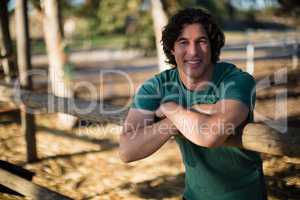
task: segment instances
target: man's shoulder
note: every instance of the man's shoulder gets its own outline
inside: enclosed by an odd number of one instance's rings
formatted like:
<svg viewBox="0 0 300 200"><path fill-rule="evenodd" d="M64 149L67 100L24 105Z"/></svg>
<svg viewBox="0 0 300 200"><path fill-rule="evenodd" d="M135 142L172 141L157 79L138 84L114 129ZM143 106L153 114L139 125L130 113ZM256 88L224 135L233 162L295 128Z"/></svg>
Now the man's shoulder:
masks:
<svg viewBox="0 0 300 200"><path fill-rule="evenodd" d="M135 95L134 100L131 107L134 108L138 108L140 109L153 111L157 109L159 106L164 93L165 93L165 87L163 87L176 78L176 76L177 70L173 68L164 71L155 75L149 79L144 82L138 89L138 91Z"/></svg>
<svg viewBox="0 0 300 200"><path fill-rule="evenodd" d="M172 68L165 70L155 75L155 77L161 79L166 80L170 80L176 78L177 74L178 73L177 68L173 67Z"/></svg>
<svg viewBox="0 0 300 200"><path fill-rule="evenodd" d="M232 79L241 79L247 81L253 82L254 80L253 76L239 68L235 65L231 63L224 62L220 62L216 64L217 73L219 76L220 81L224 81Z"/></svg>
<svg viewBox="0 0 300 200"><path fill-rule="evenodd" d="M221 74L224 74L229 75L235 73L241 73L242 71L242 70L232 63L224 62L220 62L216 63L216 71Z"/></svg>
<svg viewBox="0 0 300 200"><path fill-rule="evenodd" d="M176 79L178 72L176 68L172 68L165 70L159 73L154 75L154 76L147 80L149 81L146 82L154 82L158 84L166 83L167 82L176 80Z"/></svg>
<svg viewBox="0 0 300 200"><path fill-rule="evenodd" d="M177 72L178 73L176 68L170 68L151 77L144 82L143 83L139 88L150 91L159 91L164 87L161 87L171 82L176 82L178 76Z"/></svg>

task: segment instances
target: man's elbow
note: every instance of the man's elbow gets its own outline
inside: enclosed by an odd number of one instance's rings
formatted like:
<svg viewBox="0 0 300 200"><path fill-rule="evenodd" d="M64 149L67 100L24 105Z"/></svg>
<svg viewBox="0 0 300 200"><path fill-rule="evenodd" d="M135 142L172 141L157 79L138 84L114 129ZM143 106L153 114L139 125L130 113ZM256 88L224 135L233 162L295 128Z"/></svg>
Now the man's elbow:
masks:
<svg viewBox="0 0 300 200"><path fill-rule="evenodd" d="M121 160L125 163L129 163L137 160L134 156L133 152L131 151L129 147L125 144L120 143L119 148L119 156Z"/></svg>
<svg viewBox="0 0 300 200"><path fill-rule="evenodd" d="M135 161L130 155L130 154L126 152L126 150L119 148L119 156L121 160L125 163L129 163Z"/></svg>
<svg viewBox="0 0 300 200"><path fill-rule="evenodd" d="M122 133L120 137L119 144L119 156L121 160L125 163L128 163L134 161L134 160L131 155L129 147L127 144L128 143L127 139L128 140L126 136Z"/></svg>
<svg viewBox="0 0 300 200"><path fill-rule="evenodd" d="M216 142L207 142L203 145L207 148L216 148L222 146L222 143Z"/></svg>
<svg viewBox="0 0 300 200"><path fill-rule="evenodd" d="M218 147L222 145L216 142L206 141L198 141L195 143L199 146L200 146L208 148L217 148Z"/></svg>

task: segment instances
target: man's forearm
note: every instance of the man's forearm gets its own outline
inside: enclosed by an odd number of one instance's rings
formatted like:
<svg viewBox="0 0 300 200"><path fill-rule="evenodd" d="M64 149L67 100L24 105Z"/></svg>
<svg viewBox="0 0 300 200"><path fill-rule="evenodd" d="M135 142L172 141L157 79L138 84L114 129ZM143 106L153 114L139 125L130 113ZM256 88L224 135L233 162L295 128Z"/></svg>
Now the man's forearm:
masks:
<svg viewBox="0 0 300 200"><path fill-rule="evenodd" d="M224 130L220 130L225 127L223 122L214 114L210 115L201 113L202 112L197 112L192 109L186 109L181 106L174 103L170 103L164 107L163 111L166 117L172 121L172 122L180 132L185 137L192 142L198 145L208 147L213 147L218 146L224 142L227 136L223 134L225 134Z"/></svg>
<svg viewBox="0 0 300 200"><path fill-rule="evenodd" d="M170 137L178 132L176 128L169 119L164 119L157 123L126 132L122 133L120 140L120 156L123 161L128 162L139 160L144 158L150 155L160 148Z"/></svg>

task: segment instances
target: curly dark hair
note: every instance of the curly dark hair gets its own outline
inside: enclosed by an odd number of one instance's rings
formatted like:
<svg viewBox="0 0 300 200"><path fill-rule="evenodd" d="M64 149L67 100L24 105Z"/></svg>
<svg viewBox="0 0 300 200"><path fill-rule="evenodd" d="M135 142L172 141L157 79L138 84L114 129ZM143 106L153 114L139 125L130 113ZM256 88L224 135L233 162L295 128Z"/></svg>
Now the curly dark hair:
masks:
<svg viewBox="0 0 300 200"><path fill-rule="evenodd" d="M164 28L162 33L162 37L161 44L162 42L164 52L167 58L166 62L175 66L176 64L175 58L171 52L173 50L175 42L182 32L185 25L197 23L202 25L206 32L208 36L211 47L211 59L212 63L216 63L219 59L221 49L224 45L225 41L225 37L223 32L216 23L212 15L205 11L201 9L195 8L187 8L180 11L172 17L170 19L168 24Z"/></svg>

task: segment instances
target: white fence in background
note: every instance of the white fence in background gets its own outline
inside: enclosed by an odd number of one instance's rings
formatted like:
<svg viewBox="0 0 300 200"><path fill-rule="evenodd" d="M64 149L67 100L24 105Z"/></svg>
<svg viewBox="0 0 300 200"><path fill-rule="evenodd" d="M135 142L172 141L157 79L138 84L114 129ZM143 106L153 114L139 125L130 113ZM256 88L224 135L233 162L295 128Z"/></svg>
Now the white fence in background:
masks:
<svg viewBox="0 0 300 200"><path fill-rule="evenodd" d="M248 73L253 74L255 70L255 61L263 61L277 59L291 59L292 69L296 69L299 65L300 43L300 37L293 37L297 39L289 40L282 40L269 42L249 43L232 44L226 45L222 48L222 52L239 52L239 54L245 52L243 56L225 57L221 60L229 62L242 62L246 63L246 69ZM99 62L112 60L135 59L143 56L143 51L139 50L123 50L101 49L92 49L88 50L87 49L83 50L70 51L70 56L71 62ZM159 68L154 63L138 67L129 66L120 68L121 71L132 72L141 72L154 71ZM40 55L34 55L32 59L34 64L39 65L47 65L47 59L45 54ZM254 55L259 51L263 51L268 54L262 56L258 56ZM85 68L85 72L87 72L91 69ZM119 69L117 65L114 69Z"/></svg>
<svg viewBox="0 0 300 200"><path fill-rule="evenodd" d="M299 55L300 51L299 44L299 40L295 39L296 40L282 41L272 42L260 43L254 44L256 43L248 43L233 45L229 45L225 46L222 50L223 52L234 51L245 51L245 57L244 57L224 59L224 61L235 62L246 62L246 69L248 73L252 74L254 73L255 65L255 61L265 60L280 59L292 59L292 69L296 69L298 67L299 63ZM255 51L261 50L268 51L270 55L262 56L255 56Z"/></svg>

